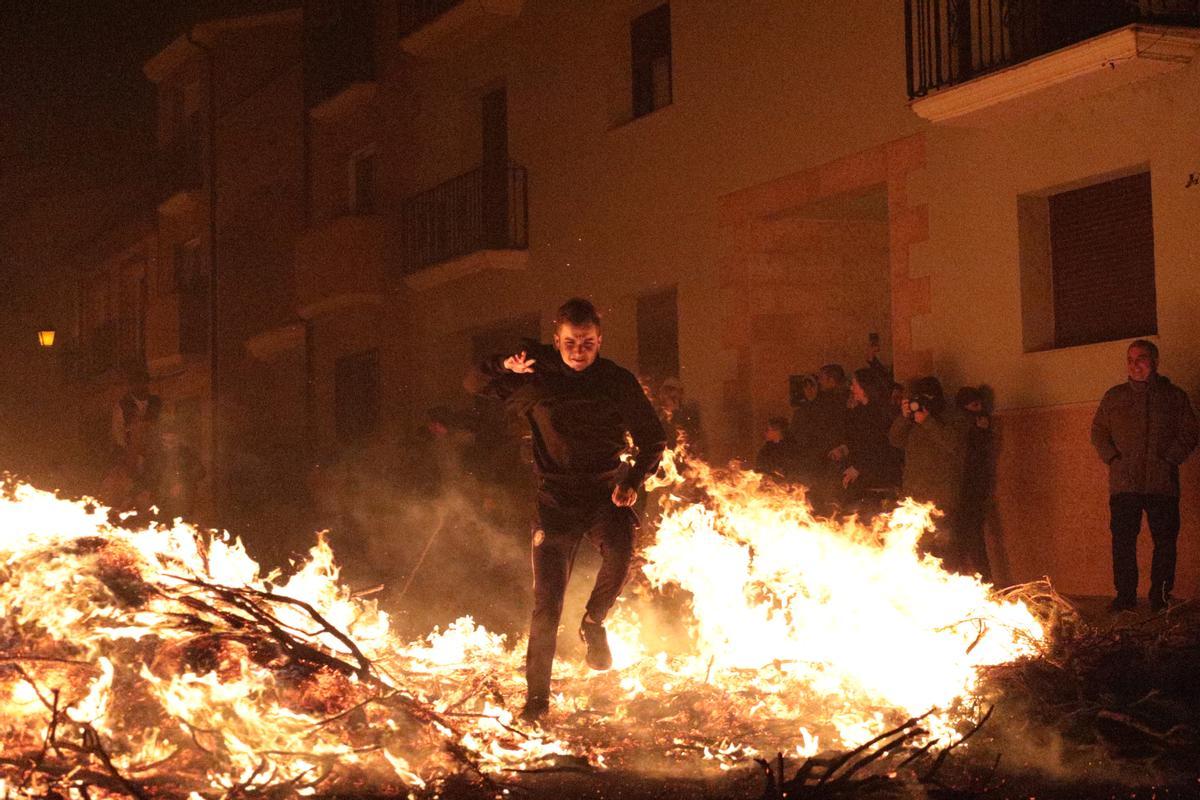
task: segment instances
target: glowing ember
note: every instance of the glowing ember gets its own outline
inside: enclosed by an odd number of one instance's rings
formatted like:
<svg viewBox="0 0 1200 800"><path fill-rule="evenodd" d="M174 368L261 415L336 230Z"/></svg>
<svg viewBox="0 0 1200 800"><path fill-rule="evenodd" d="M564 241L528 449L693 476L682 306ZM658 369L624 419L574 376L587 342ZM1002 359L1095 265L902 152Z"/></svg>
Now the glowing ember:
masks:
<svg viewBox="0 0 1200 800"><path fill-rule="evenodd" d="M48 787L128 794L134 784L178 795L286 785L301 794L370 784L376 790L416 788L455 770L497 773L565 759L601 768L618 762L634 767L665 758L709 759L724 768L753 753L781 751L800 757L865 742L905 719L935 711L922 722L929 738L946 738L975 714L976 668L1036 654L1044 644L1044 629L1022 602L998 600L976 579L944 573L936 560L918 555L917 543L930 524L930 509L908 502L868 527L814 519L799 495L762 484L753 473L718 475L702 464L689 464L687 488L698 501L668 496L656 540L644 554L643 576L653 587L675 586L675 607L630 599L609 623L618 668L591 674L581 664L560 664L548 734L515 724L511 710L522 700L523 642L511 644L464 618L414 643L399 641L374 601L351 596L323 539L294 575L263 574L239 542L180 526L134 530L107 525L107 510L56 498L22 483L6 483L0 506L0 796L44 795ZM665 652L655 618L686 616L687 642ZM672 463L668 484L683 489Z"/></svg>

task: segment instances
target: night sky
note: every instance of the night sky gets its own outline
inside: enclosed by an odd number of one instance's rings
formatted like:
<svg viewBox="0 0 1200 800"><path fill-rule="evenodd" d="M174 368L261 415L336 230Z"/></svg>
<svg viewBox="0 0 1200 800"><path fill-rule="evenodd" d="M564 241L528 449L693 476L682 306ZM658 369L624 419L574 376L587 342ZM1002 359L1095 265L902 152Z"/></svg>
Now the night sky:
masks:
<svg viewBox="0 0 1200 800"><path fill-rule="evenodd" d="M28 256L10 257L30 242L13 243L12 238L30 235L24 218L57 196L87 192L148 180L153 151L154 90L140 70L145 61L196 21L296 6L300 1L256 0L0 0L0 304L26 282L23 273L31 269Z"/></svg>

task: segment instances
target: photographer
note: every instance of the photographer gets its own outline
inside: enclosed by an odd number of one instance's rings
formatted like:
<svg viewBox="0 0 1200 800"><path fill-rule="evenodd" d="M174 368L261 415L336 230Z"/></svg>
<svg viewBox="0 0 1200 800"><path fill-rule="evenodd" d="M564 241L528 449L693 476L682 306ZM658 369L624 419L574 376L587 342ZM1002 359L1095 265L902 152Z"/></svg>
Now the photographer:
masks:
<svg viewBox="0 0 1200 800"><path fill-rule="evenodd" d="M947 568L957 570L963 567L960 543L955 534L955 524L961 498L966 450L966 427L961 416L947 409L943 389L936 377L928 376L915 380L910 386L901 407L902 414L894 420L889 432L889 442L905 452L901 494L923 502L932 502L945 516L937 522L937 533L929 550L943 559Z"/></svg>

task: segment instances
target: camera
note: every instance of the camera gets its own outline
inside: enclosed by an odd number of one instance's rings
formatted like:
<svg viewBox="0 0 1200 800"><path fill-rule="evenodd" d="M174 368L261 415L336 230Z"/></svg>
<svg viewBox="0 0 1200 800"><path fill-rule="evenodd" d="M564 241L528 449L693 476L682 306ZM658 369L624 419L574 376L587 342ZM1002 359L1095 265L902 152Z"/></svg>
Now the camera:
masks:
<svg viewBox="0 0 1200 800"><path fill-rule="evenodd" d="M937 398L932 395L924 393L913 393L907 398L908 410L913 413L922 412L930 413L932 409L936 404Z"/></svg>

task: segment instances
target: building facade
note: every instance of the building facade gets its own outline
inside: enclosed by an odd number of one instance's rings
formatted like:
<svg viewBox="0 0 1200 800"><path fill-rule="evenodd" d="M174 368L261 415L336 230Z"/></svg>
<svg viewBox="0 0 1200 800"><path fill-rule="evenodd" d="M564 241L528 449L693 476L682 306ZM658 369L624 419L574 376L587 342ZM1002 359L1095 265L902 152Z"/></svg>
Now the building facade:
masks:
<svg viewBox="0 0 1200 800"><path fill-rule="evenodd" d="M1092 3L1063 15L1063 3L1008 0L868 1L833 11L827 4L516 0L307 3L302 14L222 24L220 41L253 41L243 62L213 62L177 43L184 57L162 55L146 69L163 92L163 130L214 100L188 90L186 75L240 75L244 88L221 87L215 150L208 155L218 175L215 233L204 183L189 201L159 207L158 258L195 243L199 263L216 242L216 368L199 358L192 378L181 341L146 351L151 364L168 364L199 397L217 375L216 469L242 487L229 498L248 512L297 476L268 465L309 463L348 453L390 459L432 406L469 407L460 380L471 359L530 337L548 338L553 310L566 296L588 295L605 313L605 354L655 382L676 375L700 408L712 459L751 455L765 419L788 411L788 377L830 362L860 367L872 332L900 378L936 373L948 387L985 384L995 393L999 440L995 505L987 534L1002 581L1050 576L1063 591L1099 595L1110 591L1106 483L1088 441L1088 422L1104 389L1123 378L1125 344L1135 336L1152 336L1163 350L1162 371L1195 395L1200 388L1200 349L1194 344L1200 135L1184 113L1200 101L1200 67L1195 66L1200 10L1191 2ZM1179 592L1190 596L1200 579L1200 466L1185 466ZM182 297L151 312L182 320Z"/></svg>

